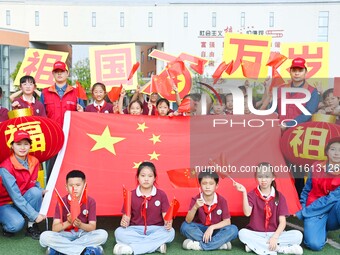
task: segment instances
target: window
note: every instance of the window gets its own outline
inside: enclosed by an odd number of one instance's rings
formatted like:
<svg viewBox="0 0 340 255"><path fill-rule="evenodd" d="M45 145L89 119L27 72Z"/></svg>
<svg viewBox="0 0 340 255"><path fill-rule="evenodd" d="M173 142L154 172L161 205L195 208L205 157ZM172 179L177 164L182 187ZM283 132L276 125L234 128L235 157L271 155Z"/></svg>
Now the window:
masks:
<svg viewBox="0 0 340 255"><path fill-rule="evenodd" d="M120 27L124 27L124 12L120 12Z"/></svg>
<svg viewBox="0 0 340 255"><path fill-rule="evenodd" d="M142 51L141 54L141 63L144 63L144 51Z"/></svg>
<svg viewBox="0 0 340 255"><path fill-rule="evenodd" d="M319 12L318 23L318 41L323 42L327 42L328 40L328 34L329 16L329 12L327 11L321 11Z"/></svg>
<svg viewBox="0 0 340 255"><path fill-rule="evenodd" d="M35 26L39 26L39 11L35 11Z"/></svg>
<svg viewBox="0 0 340 255"><path fill-rule="evenodd" d="M153 25L153 14L154 13L150 12L148 14L148 27L152 27Z"/></svg>
<svg viewBox="0 0 340 255"><path fill-rule="evenodd" d="M150 47L147 51L148 57L148 61L151 61L153 58L148 55L152 52L153 49L151 48Z"/></svg>
<svg viewBox="0 0 340 255"><path fill-rule="evenodd" d="M11 25L11 19L10 14L10 10L6 10L6 25Z"/></svg>
<svg viewBox="0 0 340 255"><path fill-rule="evenodd" d="M67 27L68 25L68 12L64 12L64 26Z"/></svg>
<svg viewBox="0 0 340 255"><path fill-rule="evenodd" d="M212 12L212 27L216 27L216 12Z"/></svg>
<svg viewBox="0 0 340 255"><path fill-rule="evenodd" d="M244 28L245 26L245 12L241 12L241 27Z"/></svg>
<svg viewBox="0 0 340 255"><path fill-rule="evenodd" d="M92 12L92 27L96 27L96 12Z"/></svg>
<svg viewBox="0 0 340 255"><path fill-rule="evenodd" d="M188 27L188 12L184 12L184 25L183 23L184 27Z"/></svg>
<svg viewBox="0 0 340 255"><path fill-rule="evenodd" d="M274 12L270 12L269 15L269 27L274 27Z"/></svg>

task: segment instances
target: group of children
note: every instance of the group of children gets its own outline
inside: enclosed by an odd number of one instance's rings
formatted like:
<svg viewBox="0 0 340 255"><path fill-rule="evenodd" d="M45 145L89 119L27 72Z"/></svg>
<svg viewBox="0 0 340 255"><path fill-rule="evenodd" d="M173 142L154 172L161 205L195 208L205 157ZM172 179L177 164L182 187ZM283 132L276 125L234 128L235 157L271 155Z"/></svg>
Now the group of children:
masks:
<svg viewBox="0 0 340 255"><path fill-rule="evenodd" d="M250 223L238 232L238 228L232 224L227 201L217 193L219 178L217 173L209 171L199 173L198 178L201 192L192 198L185 220L181 225L180 232L185 238L182 247L187 250L232 250L231 241L238 237L244 243L247 251L253 251L258 254L303 254L303 250L300 245L302 241L302 233L297 230L284 231L288 214L288 209L284 195L275 189L275 178L269 163L261 163L255 175L259 185L247 194L246 189L241 184L234 182L236 189L243 193L243 209L246 216L250 216ZM136 175L138 182L137 188L131 191L131 214L127 215L124 206L122 211L123 215L120 222L120 226L114 232L116 243L113 249L113 254L142 254L155 252L166 253L168 243L172 242L175 236L175 232L172 226L172 220L166 222L164 218L169 206L167 195L156 185L157 173L154 164L150 162L142 162L138 168ZM108 236L105 230L96 229L95 201L89 196L87 205L81 204L81 214L72 223L71 216L64 207L60 213L60 207L56 206L52 230L43 232L40 237L40 244L44 247L48 247L48 254L102 254L102 247ZM73 170L66 175L66 188L69 194L63 198L66 206L70 207L70 197L73 187L76 194L79 198L86 181L84 173L78 170Z"/></svg>

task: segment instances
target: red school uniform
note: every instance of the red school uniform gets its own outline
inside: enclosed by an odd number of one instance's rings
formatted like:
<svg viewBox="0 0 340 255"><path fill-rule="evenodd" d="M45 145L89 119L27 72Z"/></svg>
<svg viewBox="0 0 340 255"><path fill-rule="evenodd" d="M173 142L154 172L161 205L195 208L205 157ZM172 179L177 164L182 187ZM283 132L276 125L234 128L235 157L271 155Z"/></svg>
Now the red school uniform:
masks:
<svg viewBox="0 0 340 255"><path fill-rule="evenodd" d="M138 185L137 189L133 190L131 196L131 215L130 226L144 226L145 224L144 219L142 215L142 209L145 205L146 209L146 226L154 225L159 226L163 226L164 224L162 213L166 213L169 207L168 199L164 191L157 189L154 185L151 194L148 198L144 198L140 191L139 187ZM125 213L124 208L121 213Z"/></svg>
<svg viewBox="0 0 340 255"><path fill-rule="evenodd" d="M223 197L216 193L215 192L213 204L210 207L210 209L208 205L208 210L211 209L211 211L209 215L210 220L209 224L207 224L207 214L204 209L204 206L200 207L197 211L193 220L193 222L200 224L206 225L211 225L216 224L226 219L230 219L230 214L228 208L227 201ZM202 194L199 194L194 197L192 197L190 205L189 210L193 207L196 202L196 200L200 198Z"/></svg>
<svg viewBox="0 0 340 255"><path fill-rule="evenodd" d="M104 101L103 103L99 105L95 104L91 104L87 106L86 105L85 112L89 112L106 113L113 113L113 105Z"/></svg>
<svg viewBox="0 0 340 255"><path fill-rule="evenodd" d="M12 102L19 102L20 106L20 109L25 108L29 108L31 109L34 116L39 116L46 117L46 114L44 105L39 101L34 98L32 103L30 103L27 101L22 97L18 97Z"/></svg>
<svg viewBox="0 0 340 255"><path fill-rule="evenodd" d="M279 199L277 204L273 198L268 202L271 212L271 216L269 220L268 228L266 230L265 225L266 216L265 213L265 201L260 198L256 193L258 187L248 193L248 198L249 204L252 208L252 212L250 216L250 221L246 228L254 231L263 232L275 232L279 224L279 216L288 216L289 214L287 205L286 200L282 193L279 191ZM271 196L275 196L274 188L272 188Z"/></svg>
<svg viewBox="0 0 340 255"><path fill-rule="evenodd" d="M95 200L91 197L87 196L87 203L81 204L80 211L78 218L81 222L85 223L89 223L91 221L96 221L96 204ZM59 219L63 222L67 222L67 216L68 212L66 208L62 205L62 214L60 214L59 206L57 203L55 210L54 219ZM70 195L67 195L62 198L64 202L68 209L69 211L70 209ZM71 227L65 230L65 231L69 231L73 229L78 232L78 229L72 226Z"/></svg>

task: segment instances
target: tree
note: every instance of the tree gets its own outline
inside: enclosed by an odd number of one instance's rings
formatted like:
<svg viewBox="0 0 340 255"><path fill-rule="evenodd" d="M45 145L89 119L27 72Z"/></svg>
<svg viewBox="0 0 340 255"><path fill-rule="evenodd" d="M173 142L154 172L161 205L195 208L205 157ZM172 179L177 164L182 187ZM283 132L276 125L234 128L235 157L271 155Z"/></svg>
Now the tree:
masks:
<svg viewBox="0 0 340 255"><path fill-rule="evenodd" d="M87 57L86 59L76 62L71 71L72 75L72 79L75 83L75 81L79 81L87 92L88 93L90 92L91 82L90 67L89 60Z"/></svg>
<svg viewBox="0 0 340 255"><path fill-rule="evenodd" d="M14 80L15 80L21 66L22 62L20 60L17 64L15 69L10 75L11 80L14 82ZM14 85L14 86L16 89L17 90L19 89L19 85Z"/></svg>

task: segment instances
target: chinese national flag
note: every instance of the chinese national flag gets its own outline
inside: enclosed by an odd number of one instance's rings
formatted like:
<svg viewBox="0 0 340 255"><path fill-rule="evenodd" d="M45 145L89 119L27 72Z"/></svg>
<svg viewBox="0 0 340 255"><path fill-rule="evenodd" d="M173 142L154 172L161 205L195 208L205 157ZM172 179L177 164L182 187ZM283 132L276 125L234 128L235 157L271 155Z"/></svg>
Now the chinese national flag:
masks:
<svg viewBox="0 0 340 255"><path fill-rule="evenodd" d="M152 82L151 87L157 91L157 93L161 94L164 98L169 98L170 94L171 96L172 86L172 82L169 77L168 77L165 75L153 75L152 78Z"/></svg>
<svg viewBox="0 0 340 255"><path fill-rule="evenodd" d="M257 79L260 71L260 64L257 63L244 60L241 60L242 71L244 76L244 77L248 78Z"/></svg>
<svg viewBox="0 0 340 255"><path fill-rule="evenodd" d="M158 116L101 114L93 118L92 113L67 111L64 120L66 143L58 156L46 189L53 190L55 180L57 190L64 189L66 176L69 171L75 169L80 169L85 173L87 182L92 187L89 195L96 200L97 208L97 215L120 215L124 200L122 193L122 182L128 187L136 184L136 172L140 163L146 161L154 162L157 173L157 188L161 189L170 197L175 197L181 205L178 214L185 215L189 206L190 199L198 193L198 182L196 174L203 170L198 168L209 165L209 159L214 159L217 163L231 165L231 169L222 169L223 173L241 183L249 190L256 188L256 181L252 172L238 172L243 167L251 167L263 161L268 161L275 166L286 165L280 149L281 131L279 127L265 120L277 118L276 114L265 116L256 116L257 120L263 120L264 125L260 128L245 127L240 124L232 126L225 125L212 125L216 116L211 115L199 116L162 118ZM235 189L230 178L220 179L219 186L219 193L226 198L231 215L242 215L242 194ZM284 191L290 213L294 213L301 207L290 174L286 172L276 173L277 186L279 191ZM234 123L248 123L254 115L225 115L225 123L231 123L231 117ZM46 214L49 208L48 216L53 216L54 206L48 207L50 203L55 206L56 198L51 202L46 192L41 213Z"/></svg>
<svg viewBox="0 0 340 255"><path fill-rule="evenodd" d="M174 219L176 217L178 210L180 206L180 205L177 199L174 198L171 202L167 212L165 216L164 215L164 220L166 221L170 221Z"/></svg>
<svg viewBox="0 0 340 255"><path fill-rule="evenodd" d="M84 204L88 205L87 204L88 199L87 192L87 183L85 183L81 196L79 200L79 202L80 206Z"/></svg>
<svg viewBox="0 0 340 255"><path fill-rule="evenodd" d="M190 64L190 68L199 74L201 74L202 75L204 71L204 65L206 61L205 61L201 59L196 59L197 64Z"/></svg>
<svg viewBox="0 0 340 255"><path fill-rule="evenodd" d="M180 187L194 188L199 186L195 169L185 168L186 169L182 169L168 170L167 172L169 179L169 180L173 186L177 188Z"/></svg>
<svg viewBox="0 0 340 255"><path fill-rule="evenodd" d="M122 89L122 84L118 87L112 87L109 93L107 94L111 102L113 102L118 100Z"/></svg>
<svg viewBox="0 0 340 255"><path fill-rule="evenodd" d="M72 187L72 191L70 205L70 210L72 221L73 223L76 218L77 218L80 213L80 206L79 201L77 197L75 192L74 191L74 187Z"/></svg>
<svg viewBox="0 0 340 255"><path fill-rule="evenodd" d="M69 213L70 213L68 208L64 202L62 198L56 188L54 189L55 193L58 207L59 208L60 216L61 220L63 217L63 207L65 207L68 212Z"/></svg>
<svg viewBox="0 0 340 255"><path fill-rule="evenodd" d="M269 66L274 67L272 68L277 69L282 63L286 61L287 57L277 52L271 52L270 55L269 59L266 65Z"/></svg>
<svg viewBox="0 0 340 255"><path fill-rule="evenodd" d="M233 61L227 64L223 61L217 68L212 76L214 80L213 84L216 84L218 80L219 80L223 73L224 72L225 72L230 75L232 71L233 67Z"/></svg>
<svg viewBox="0 0 340 255"><path fill-rule="evenodd" d="M125 213L129 218L131 215L131 191L127 190L124 185L123 187L123 194L124 206L123 204Z"/></svg>
<svg viewBox="0 0 340 255"><path fill-rule="evenodd" d="M192 99L188 98L186 98L182 100L181 103L178 108L178 112L181 113L186 113L190 112L190 106L191 102L190 100Z"/></svg>
<svg viewBox="0 0 340 255"><path fill-rule="evenodd" d="M170 78L173 79L176 84L177 84L176 80L178 76L182 75L184 72L186 68L184 62L180 59L178 58L174 61L169 62L166 68L167 68Z"/></svg>
<svg viewBox="0 0 340 255"><path fill-rule="evenodd" d="M80 99L87 100L87 97L85 89L83 88L79 81L76 81L76 83L77 97Z"/></svg>
<svg viewBox="0 0 340 255"><path fill-rule="evenodd" d="M133 76L135 72L136 72L140 65L140 63L138 62L134 64L131 70L127 80L130 80Z"/></svg>

